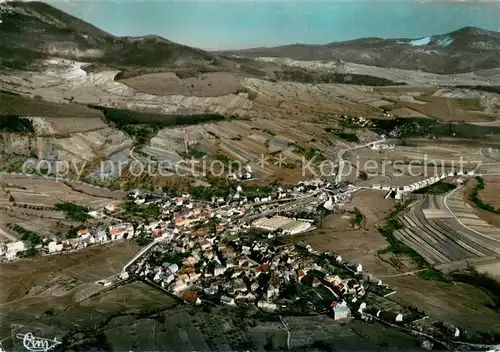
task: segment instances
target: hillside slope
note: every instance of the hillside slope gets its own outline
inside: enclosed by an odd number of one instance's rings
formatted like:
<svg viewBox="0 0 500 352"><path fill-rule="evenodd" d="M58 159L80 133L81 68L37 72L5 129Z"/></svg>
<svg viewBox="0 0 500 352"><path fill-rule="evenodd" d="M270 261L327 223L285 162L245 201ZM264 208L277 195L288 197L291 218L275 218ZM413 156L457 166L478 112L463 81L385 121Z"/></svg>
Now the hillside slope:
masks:
<svg viewBox="0 0 500 352"><path fill-rule="evenodd" d="M495 68L500 66L500 33L494 32L472 27L466 27L450 33L415 39L404 38L400 39L365 38L343 42L338 42L322 45L295 44L270 48L256 48L230 52L226 52L222 54L234 54L247 57L285 57L297 60L322 60L335 61L340 60L360 64L389 68L397 68L413 70L420 70L435 73L447 74Z"/></svg>
<svg viewBox="0 0 500 352"><path fill-rule="evenodd" d="M224 66L227 62L218 59L215 55L193 48L178 44L157 36L132 37L116 37L47 4L40 2L20 2L15 1L2 4L5 13L0 24L0 64L12 68L22 69L31 63L33 59L39 59L51 56L55 56L84 61L88 61L122 68L141 67L162 67L187 68L202 66L206 69Z"/></svg>

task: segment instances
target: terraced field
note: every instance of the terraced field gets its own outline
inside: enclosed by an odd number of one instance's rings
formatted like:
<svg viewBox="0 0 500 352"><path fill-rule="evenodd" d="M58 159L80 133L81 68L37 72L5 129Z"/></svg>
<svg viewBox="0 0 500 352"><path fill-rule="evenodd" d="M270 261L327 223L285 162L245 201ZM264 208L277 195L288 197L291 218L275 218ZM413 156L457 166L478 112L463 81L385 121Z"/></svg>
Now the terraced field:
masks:
<svg viewBox="0 0 500 352"><path fill-rule="evenodd" d="M187 137L190 153L201 152L208 157L218 154L225 155L228 159L252 164L252 169L257 176L265 177L274 173L279 169L274 163L273 154L282 152L285 157L290 169L296 168L300 171L303 155L309 151L317 150L324 159L335 160L337 150L347 146L346 142L325 131L327 124L322 124L293 120L277 119L272 121L261 119L252 119L250 120L237 120L185 127L171 128L162 129L156 136L152 138L150 144L140 149L143 153L158 160L167 160L172 163L176 163L184 159L185 143L185 137ZM270 157L266 165L260 165L261 156Z"/></svg>
<svg viewBox="0 0 500 352"><path fill-rule="evenodd" d="M461 261L491 260L500 254L500 230L491 226L477 217L464 201L459 192L449 194L448 198L428 195L420 202L413 205L406 214L401 215L398 219L405 227L395 232L395 237L411 247L431 265L448 264Z"/></svg>

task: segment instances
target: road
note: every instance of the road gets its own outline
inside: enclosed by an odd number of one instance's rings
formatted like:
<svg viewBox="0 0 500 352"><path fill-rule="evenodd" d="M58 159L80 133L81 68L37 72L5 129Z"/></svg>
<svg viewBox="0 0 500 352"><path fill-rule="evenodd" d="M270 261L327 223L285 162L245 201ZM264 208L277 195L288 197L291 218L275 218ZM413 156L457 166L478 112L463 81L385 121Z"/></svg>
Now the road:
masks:
<svg viewBox="0 0 500 352"><path fill-rule="evenodd" d="M424 271L429 269L419 269L417 270L411 271L397 274L384 276L377 276L378 279L392 278L397 277L412 275L413 275L419 272Z"/></svg>
<svg viewBox="0 0 500 352"><path fill-rule="evenodd" d="M155 245L161 242L165 242L169 243L173 236L172 232L166 237L160 237L156 238L149 244L136 254L130 261L126 263L122 269L121 273L125 273L128 268L131 265L148 251Z"/></svg>
<svg viewBox="0 0 500 352"><path fill-rule="evenodd" d="M374 141L360 145L344 149L338 152L337 159L338 157L338 169L337 174L335 179L336 183L340 183L342 181L343 171L345 164L345 160L344 162L343 156L346 152L364 148L373 145L389 141L388 139L379 139L381 140Z"/></svg>
<svg viewBox="0 0 500 352"><path fill-rule="evenodd" d="M450 208L447 203L448 198L459 190L463 188L465 186L461 186L456 188L446 195L444 199L444 204L446 208L448 211L457 222L462 226L470 231L475 233L490 240L495 242L500 243L500 240L497 239L484 234L469 227L462 222L453 212Z"/></svg>
<svg viewBox="0 0 500 352"><path fill-rule="evenodd" d="M284 321L281 315L280 314L279 318L281 322L287 333L287 349L290 350L290 332L288 327Z"/></svg>

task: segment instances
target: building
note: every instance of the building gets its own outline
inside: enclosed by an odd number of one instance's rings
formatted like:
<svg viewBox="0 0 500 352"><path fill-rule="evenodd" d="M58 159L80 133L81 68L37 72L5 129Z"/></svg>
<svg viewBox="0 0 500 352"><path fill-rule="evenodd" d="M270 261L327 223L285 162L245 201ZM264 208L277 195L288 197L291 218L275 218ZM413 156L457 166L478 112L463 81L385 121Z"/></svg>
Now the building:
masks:
<svg viewBox="0 0 500 352"><path fill-rule="evenodd" d="M308 229L312 228L311 224L309 222L299 221L297 220L293 220L281 227L283 231L283 233L292 235L307 231Z"/></svg>
<svg viewBox="0 0 500 352"><path fill-rule="evenodd" d="M87 239L90 237L90 233L88 229L80 229L77 233L77 234L82 240Z"/></svg>
<svg viewBox="0 0 500 352"><path fill-rule="evenodd" d="M99 220L104 219L104 214L102 214L102 213L95 210L88 212L89 216L95 219Z"/></svg>
<svg viewBox="0 0 500 352"><path fill-rule="evenodd" d="M107 241L108 239L108 237L105 231L101 230L98 230L94 235L94 237L97 243L101 243Z"/></svg>
<svg viewBox="0 0 500 352"><path fill-rule="evenodd" d="M335 321L336 320L341 320L350 317L351 313L351 312L345 301L341 301L341 302L334 300L331 304L332 309Z"/></svg>
<svg viewBox="0 0 500 352"><path fill-rule="evenodd" d="M252 225L254 227L268 231L282 230L283 233L292 235L307 231L308 230L313 228L313 226L310 222L291 219L287 217L277 215L270 218L262 218L255 221Z"/></svg>
<svg viewBox="0 0 500 352"><path fill-rule="evenodd" d="M269 302L264 300L260 300L257 304L258 307L266 311L276 311L278 307L277 306L275 303Z"/></svg>
<svg viewBox="0 0 500 352"><path fill-rule="evenodd" d="M53 241L48 244L48 249L49 253L53 253L62 251L63 249L63 245L62 243L58 244L57 242Z"/></svg>
<svg viewBox="0 0 500 352"><path fill-rule="evenodd" d="M233 298L226 296L222 296L221 299L221 303L223 304L235 306L236 305L235 302L234 298Z"/></svg>
<svg viewBox="0 0 500 352"><path fill-rule="evenodd" d="M197 293L193 291L187 291L183 293L182 298L185 302L192 304L196 304L197 305L201 304L201 301L199 297L198 299Z"/></svg>
<svg viewBox="0 0 500 352"><path fill-rule="evenodd" d="M7 259L13 259L16 257L17 253L26 250L26 247L23 241L16 241L18 242L13 242L5 244L5 255Z"/></svg>
<svg viewBox="0 0 500 352"><path fill-rule="evenodd" d="M111 240L118 240L129 237L133 236L134 230L132 225L128 223L122 223L122 224L110 226L108 230L111 238Z"/></svg>

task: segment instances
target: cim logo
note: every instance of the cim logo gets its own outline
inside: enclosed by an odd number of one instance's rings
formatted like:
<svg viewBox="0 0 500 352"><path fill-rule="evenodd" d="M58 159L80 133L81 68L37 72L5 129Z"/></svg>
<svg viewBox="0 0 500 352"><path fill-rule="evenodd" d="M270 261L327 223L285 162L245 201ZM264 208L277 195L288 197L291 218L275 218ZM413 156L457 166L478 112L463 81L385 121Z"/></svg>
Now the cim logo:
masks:
<svg viewBox="0 0 500 352"><path fill-rule="evenodd" d="M62 343L55 338L52 340L38 337L34 336L31 332L24 334L17 334L16 337L22 341L24 346L28 351L35 352L45 352L50 351Z"/></svg>

